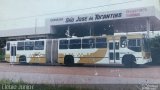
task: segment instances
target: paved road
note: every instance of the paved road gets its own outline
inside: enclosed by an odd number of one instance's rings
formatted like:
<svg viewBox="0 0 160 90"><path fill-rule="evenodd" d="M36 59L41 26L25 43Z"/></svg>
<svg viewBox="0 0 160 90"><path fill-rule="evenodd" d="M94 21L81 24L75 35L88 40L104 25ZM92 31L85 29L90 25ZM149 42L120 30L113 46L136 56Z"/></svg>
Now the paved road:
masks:
<svg viewBox="0 0 160 90"><path fill-rule="evenodd" d="M160 84L160 66L146 66L135 68L126 68L119 66L97 66L93 65L77 66L70 67L62 66L56 66L36 65L11 65L8 63L0 63L0 79L7 79L18 80L22 79L24 81L32 83L53 83L76 84L134 84L151 83Z"/></svg>

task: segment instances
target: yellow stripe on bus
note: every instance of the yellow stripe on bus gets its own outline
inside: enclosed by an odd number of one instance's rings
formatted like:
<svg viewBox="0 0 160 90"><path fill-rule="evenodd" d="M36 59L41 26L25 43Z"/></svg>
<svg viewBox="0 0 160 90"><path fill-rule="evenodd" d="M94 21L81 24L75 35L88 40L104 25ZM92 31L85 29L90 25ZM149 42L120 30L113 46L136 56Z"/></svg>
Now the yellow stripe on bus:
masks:
<svg viewBox="0 0 160 90"><path fill-rule="evenodd" d="M95 52L88 55L84 55L81 57L80 58L79 62L77 63L82 63L93 64L97 62L102 60L106 55L107 51L107 48L103 49L99 49ZM82 58L84 57L91 57L89 58ZM91 58L93 57L99 57L97 58Z"/></svg>

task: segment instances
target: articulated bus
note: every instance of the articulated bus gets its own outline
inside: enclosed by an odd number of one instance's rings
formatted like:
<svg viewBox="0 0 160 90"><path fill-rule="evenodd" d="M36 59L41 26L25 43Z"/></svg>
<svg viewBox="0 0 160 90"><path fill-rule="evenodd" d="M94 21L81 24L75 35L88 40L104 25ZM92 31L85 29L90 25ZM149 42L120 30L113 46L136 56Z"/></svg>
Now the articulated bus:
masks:
<svg viewBox="0 0 160 90"><path fill-rule="evenodd" d="M82 64L122 64L126 66L132 66L138 64L145 64L152 61L151 56L149 41L144 34L130 34L126 35L117 35L97 36L79 37L69 38L49 39L30 40L14 41L8 41L6 45L6 61L14 63L34 63L53 64L63 64L67 65Z"/></svg>

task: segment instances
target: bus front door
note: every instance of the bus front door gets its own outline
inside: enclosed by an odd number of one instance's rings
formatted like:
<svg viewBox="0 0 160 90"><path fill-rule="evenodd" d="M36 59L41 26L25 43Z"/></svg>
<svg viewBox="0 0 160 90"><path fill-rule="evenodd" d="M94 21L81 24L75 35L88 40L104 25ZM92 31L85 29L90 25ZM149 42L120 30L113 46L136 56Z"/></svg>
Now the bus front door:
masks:
<svg viewBox="0 0 160 90"><path fill-rule="evenodd" d="M119 47L119 41L117 40L110 40L109 43L109 63L112 64L120 64L120 60Z"/></svg>
<svg viewBox="0 0 160 90"><path fill-rule="evenodd" d="M15 45L11 45L11 54L10 58L11 56L10 60L11 64L15 62L16 62L16 46Z"/></svg>

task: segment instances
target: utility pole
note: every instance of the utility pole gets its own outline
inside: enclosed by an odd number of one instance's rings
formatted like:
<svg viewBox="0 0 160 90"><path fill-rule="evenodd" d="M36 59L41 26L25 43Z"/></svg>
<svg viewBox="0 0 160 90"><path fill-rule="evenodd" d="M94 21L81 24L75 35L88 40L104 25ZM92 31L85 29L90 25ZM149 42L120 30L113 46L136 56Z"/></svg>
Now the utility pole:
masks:
<svg viewBox="0 0 160 90"><path fill-rule="evenodd" d="M70 26L68 26L65 34L68 38L72 37L70 35Z"/></svg>
<svg viewBox="0 0 160 90"><path fill-rule="evenodd" d="M37 18L35 18L35 36L36 38L37 30Z"/></svg>
<svg viewBox="0 0 160 90"><path fill-rule="evenodd" d="M150 34L149 36L151 27L150 20L148 17L146 20L146 25L147 33L147 37L150 38Z"/></svg>

